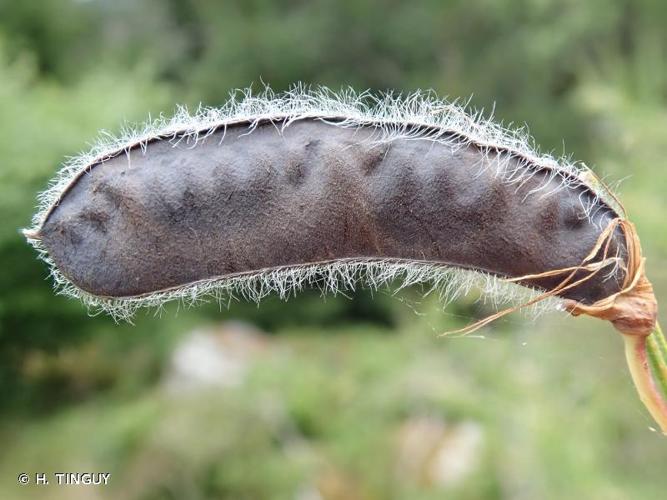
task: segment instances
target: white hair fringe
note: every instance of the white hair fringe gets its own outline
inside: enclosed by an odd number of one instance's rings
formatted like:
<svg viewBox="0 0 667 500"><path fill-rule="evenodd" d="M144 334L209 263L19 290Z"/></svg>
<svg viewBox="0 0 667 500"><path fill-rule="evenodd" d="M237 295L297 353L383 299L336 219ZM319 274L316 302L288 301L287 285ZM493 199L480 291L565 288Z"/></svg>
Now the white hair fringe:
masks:
<svg viewBox="0 0 667 500"><path fill-rule="evenodd" d="M222 303L239 298L258 302L271 293L286 299L303 288L316 286L324 293L338 293L361 286L374 290L398 281L397 291L411 285L431 283L428 293L437 293L444 304L476 289L480 289L482 300L490 300L495 307L529 300L541 292L510 283L487 273L422 262L368 259L343 259L328 263L260 270L255 272L209 279L142 296L117 298L95 296L79 288L59 271L39 240L30 236L37 233L63 195L77 179L96 164L139 147L145 153L148 142L158 139L169 140L174 146L184 141L193 148L202 139L222 130L221 143L229 126L246 125L250 135L260 123L272 122L282 131L296 121L312 119L347 128L374 126L373 142L378 144L401 140L427 140L446 145L455 150L472 144L480 149L495 173L505 181L520 186L539 172L547 173L540 187L530 191L528 195L550 196L556 191L540 192L555 180L560 189L581 188L592 196L579 196L584 215L591 221L596 210L605 205L624 218L624 211L606 185L586 166L569 158L540 153L525 127L513 129L505 127L480 111L468 110L467 105L438 98L433 91L417 91L409 94L357 92L350 88L336 92L324 87L313 87L297 84L284 93L276 93L268 87L256 94L250 88L231 92L229 100L220 107L199 107L193 115L184 107L179 107L170 119L162 115L141 125L124 125L119 136L102 130L89 151L67 159L46 190L39 194L37 211L32 220L32 228L23 232L48 266L58 293L82 300L88 307L91 314L106 312L117 320L130 320L137 309L147 306L161 308L166 302L178 300L189 306L211 297ZM533 313L562 308L560 299L550 298L529 308Z"/></svg>

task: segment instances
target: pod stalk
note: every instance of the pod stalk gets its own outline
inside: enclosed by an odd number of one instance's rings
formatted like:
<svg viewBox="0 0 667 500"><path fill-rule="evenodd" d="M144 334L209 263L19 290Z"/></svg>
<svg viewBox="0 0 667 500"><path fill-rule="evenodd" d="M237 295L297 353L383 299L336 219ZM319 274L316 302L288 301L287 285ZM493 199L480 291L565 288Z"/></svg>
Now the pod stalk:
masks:
<svg viewBox="0 0 667 500"><path fill-rule="evenodd" d="M641 336L624 334L626 360L634 383L641 400L660 428L663 434L667 436L667 343L660 326L657 322L654 331L648 336Z"/></svg>

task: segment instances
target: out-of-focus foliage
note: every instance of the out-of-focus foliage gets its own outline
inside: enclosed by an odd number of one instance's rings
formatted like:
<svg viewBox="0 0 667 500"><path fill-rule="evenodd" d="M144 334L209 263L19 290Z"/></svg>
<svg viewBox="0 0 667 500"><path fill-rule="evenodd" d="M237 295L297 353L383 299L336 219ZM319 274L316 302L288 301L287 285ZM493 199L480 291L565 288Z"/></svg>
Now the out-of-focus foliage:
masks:
<svg viewBox="0 0 667 500"><path fill-rule="evenodd" d="M117 325L105 317L88 317L78 303L53 295L46 271L19 234L34 212L35 198L65 157L85 148L101 128L116 131L121 123L172 111L176 104L221 104L232 88L268 83L280 91L296 81L340 87L409 90L426 87L491 111L504 122L528 123L542 149L571 153L621 185L620 193L640 231L659 298L667 297L667 247L664 152L667 148L667 4L659 0L506 0L399 1L395 0L54 0L22 1L0 0L0 397L3 426L0 437L8 445L0 463L0 498L34 494L37 489L10 490L19 468L57 470L89 464L114 471L114 489L102 492L111 498L317 498L442 498L442 489L396 470L396 440L412 421L425 415L437 422L475 422L484 437L474 473L447 494L462 498L657 498L667 487L659 466L664 444L645 428L650 424L628 383L616 334L597 322L549 317L536 328L516 319L498 324L486 339L435 340L434 334L484 312L484 306L455 303L444 315L415 291L402 295L356 293L353 300L305 294L288 303L232 304L229 312L214 305L186 311L170 306L161 318L139 314L135 325ZM242 385L221 394L174 401L160 390L173 346L195 327L238 317L269 332L267 352Z"/></svg>

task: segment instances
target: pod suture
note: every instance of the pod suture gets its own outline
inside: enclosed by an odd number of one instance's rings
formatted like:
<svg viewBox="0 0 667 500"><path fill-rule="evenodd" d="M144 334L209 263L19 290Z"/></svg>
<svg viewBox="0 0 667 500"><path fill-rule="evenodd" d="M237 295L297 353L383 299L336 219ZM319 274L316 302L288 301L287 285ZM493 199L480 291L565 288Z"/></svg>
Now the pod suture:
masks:
<svg viewBox="0 0 667 500"><path fill-rule="evenodd" d="M172 121L160 120L118 139L103 140L88 154L70 161L40 199L41 205L26 236L46 260L61 291L118 317L129 317L138 306L159 305L174 298L195 301L209 294L217 298L240 296L257 300L272 292L285 298L308 284L333 292L361 283L374 288L399 278L403 285L430 282L444 299L454 297L477 280L490 295L509 282L528 287L528 298L472 328L526 304L543 304L546 299L573 313L610 319L628 339L629 359L648 359L646 345L665 346L656 324L656 303L645 275L638 239L615 195L584 166L538 154L522 132L512 132L427 94L377 97L297 87L283 95L265 94L230 100L223 108L203 110L193 117L181 110ZM653 383L665 365L644 363L630 368L643 400L663 429L667 430L666 388ZM496 292L501 304L509 295Z"/></svg>

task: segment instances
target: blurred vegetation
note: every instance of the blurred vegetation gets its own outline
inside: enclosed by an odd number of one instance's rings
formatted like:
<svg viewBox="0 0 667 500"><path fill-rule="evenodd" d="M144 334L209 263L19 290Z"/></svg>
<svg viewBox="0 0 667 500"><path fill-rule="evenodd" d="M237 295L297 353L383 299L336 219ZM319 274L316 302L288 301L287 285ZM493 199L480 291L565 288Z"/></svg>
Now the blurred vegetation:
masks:
<svg viewBox="0 0 667 500"><path fill-rule="evenodd" d="M667 296L667 232L665 226L667 175L663 158L667 140L667 4L659 0L466 0L409 2L369 0L46 0L21 2L0 0L0 263L0 439L4 444L0 465L0 497L67 496L69 489L17 488L15 478L20 471L91 470L113 472L112 487L95 491L102 498L443 498L659 498L667 488L662 468L666 443L648 429L651 423L632 390L615 333L594 321L550 317L534 325L516 317L493 326L479 339L438 340L434 335L485 311L468 300L443 310L415 289L399 296L361 292L324 301L313 291L286 303L231 304L229 311L214 304L190 311L171 306L160 318L140 313L135 325L115 324L107 317L88 317L80 304L54 295L45 268L18 233L31 220L37 192L44 188L64 157L86 148L98 131L173 110L176 104L222 104L231 89L266 82L279 91L295 81L339 87L408 90L428 88L487 110L506 123L527 124L543 150L572 153L612 181L621 180L620 193L641 234L659 299ZM191 330L234 318L266 330L269 353L255 361L242 385L228 390L172 399L161 391L171 351ZM422 414L451 423L473 421L481 426L484 442L474 474L447 492L394 472L395 434L404 421Z"/></svg>

